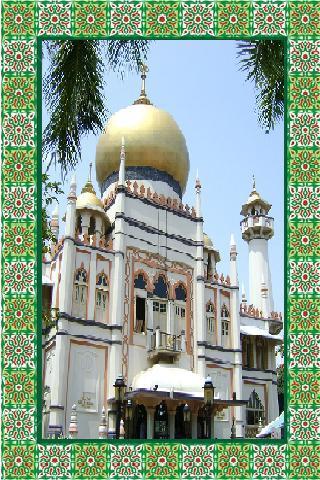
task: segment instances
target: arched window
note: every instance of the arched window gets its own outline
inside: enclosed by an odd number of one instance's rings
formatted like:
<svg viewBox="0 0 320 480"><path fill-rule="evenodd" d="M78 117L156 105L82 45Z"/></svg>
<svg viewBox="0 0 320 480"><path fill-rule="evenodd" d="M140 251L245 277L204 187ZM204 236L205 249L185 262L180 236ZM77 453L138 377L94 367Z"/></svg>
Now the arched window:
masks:
<svg viewBox="0 0 320 480"><path fill-rule="evenodd" d="M156 297L163 298L167 298L168 296L168 289L165 277L162 275L160 275L154 287L154 294Z"/></svg>
<svg viewBox="0 0 320 480"><path fill-rule="evenodd" d="M90 217L90 221L88 230L88 234L90 235L94 235L96 230L96 221L94 217Z"/></svg>
<svg viewBox="0 0 320 480"><path fill-rule="evenodd" d="M165 277L162 275L160 275L154 287L154 296L160 300L153 300L153 323L155 328L159 326L161 332L167 332L167 306L168 288Z"/></svg>
<svg viewBox="0 0 320 480"><path fill-rule="evenodd" d="M186 290L185 286L180 282L175 289L175 320L174 331L176 335L181 335L182 330L186 331Z"/></svg>
<svg viewBox="0 0 320 480"><path fill-rule="evenodd" d="M215 309L214 304L210 301L209 301L206 306L207 329L207 339L209 343L213 344L215 339Z"/></svg>
<svg viewBox="0 0 320 480"><path fill-rule="evenodd" d="M141 289L145 289L147 283L143 275L144 274L138 274L135 279L134 282L134 288Z"/></svg>
<svg viewBox="0 0 320 480"><path fill-rule="evenodd" d="M83 233L82 232L82 220L81 215L78 215L76 223L76 232L79 234Z"/></svg>
<svg viewBox="0 0 320 480"><path fill-rule="evenodd" d="M246 408L246 415L247 425L259 425L259 421L260 417L264 421L265 413L264 407L256 391L254 389L249 397L249 401Z"/></svg>
<svg viewBox="0 0 320 480"><path fill-rule="evenodd" d="M146 305L147 295L146 288L147 282L144 277L143 273L139 273L134 280L135 296L134 300L135 304L134 319L134 329L135 333L141 333L146 334Z"/></svg>
<svg viewBox="0 0 320 480"><path fill-rule="evenodd" d="M73 304L72 313L75 317L86 318L87 293L87 273L83 266L82 266L76 271L75 275L73 295Z"/></svg>
<svg viewBox="0 0 320 480"><path fill-rule="evenodd" d="M175 296L176 300L180 300L184 302L186 301L186 290L183 284L180 283L175 289Z"/></svg>
<svg viewBox="0 0 320 480"><path fill-rule="evenodd" d="M221 310L221 336L222 346L226 348L230 347L230 318L229 311L225 304L223 304Z"/></svg>
<svg viewBox="0 0 320 480"><path fill-rule="evenodd" d="M226 305L224 304L223 303L221 310L221 317L224 318L229 318L229 311Z"/></svg>
<svg viewBox="0 0 320 480"><path fill-rule="evenodd" d="M109 286L108 279L104 272L102 272L97 275L96 280L96 299L95 320L98 322L107 323L107 315L109 300Z"/></svg>
<svg viewBox="0 0 320 480"><path fill-rule="evenodd" d="M252 342L250 337L244 335L242 338L242 357L243 367L246 368L252 368L254 367L253 362L254 361L253 356L253 347Z"/></svg>

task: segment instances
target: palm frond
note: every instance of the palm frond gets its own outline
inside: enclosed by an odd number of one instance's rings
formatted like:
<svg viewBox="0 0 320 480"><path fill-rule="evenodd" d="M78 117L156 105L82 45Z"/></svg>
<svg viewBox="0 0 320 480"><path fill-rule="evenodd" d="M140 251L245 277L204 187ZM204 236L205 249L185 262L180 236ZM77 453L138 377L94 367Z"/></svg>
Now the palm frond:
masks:
<svg viewBox="0 0 320 480"><path fill-rule="evenodd" d="M52 61L51 67L44 81L43 89L46 102L51 113L50 121L45 129L43 141L44 153L56 152L56 162L60 164L63 176L76 165L81 156L81 137L90 132L96 133L102 129L106 113L103 92L103 64L100 57L100 47L98 41L71 41L67 40L53 46L51 51Z"/></svg>
<svg viewBox="0 0 320 480"><path fill-rule="evenodd" d="M107 116L106 102L103 92L105 81L102 74L106 63L113 71L118 71L123 78L124 70L133 70L137 71L141 60L146 58L150 42L143 40L113 40L103 42L91 40L68 40L64 41L46 42L49 59L51 63L43 82L44 97L50 114L50 120L44 131L43 140L43 155L49 158L49 166L53 162L60 164L63 179L69 170L73 169L81 158L81 140L84 134L97 133L102 130ZM105 52L101 51L105 46Z"/></svg>
<svg viewBox="0 0 320 480"><path fill-rule="evenodd" d="M258 121L261 127L265 129L267 133L274 128L275 124L283 118L284 110L284 46L282 41L276 40L253 40L238 43L238 57L241 58L240 63L240 69L247 73L246 80L253 81L255 85L258 116Z"/></svg>
<svg viewBox="0 0 320 480"><path fill-rule="evenodd" d="M105 42L106 50L107 65L114 71L120 74L122 79L126 70L138 72L141 60L146 60L151 41L143 40L114 40Z"/></svg>

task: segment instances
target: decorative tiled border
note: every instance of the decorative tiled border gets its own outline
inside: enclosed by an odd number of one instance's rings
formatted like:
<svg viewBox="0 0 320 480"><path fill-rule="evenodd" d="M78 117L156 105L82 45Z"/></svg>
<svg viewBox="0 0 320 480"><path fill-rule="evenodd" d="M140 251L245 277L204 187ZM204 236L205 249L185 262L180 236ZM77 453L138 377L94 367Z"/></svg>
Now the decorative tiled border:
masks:
<svg viewBox="0 0 320 480"><path fill-rule="evenodd" d="M319 253L319 185L320 26L319 3L314 1L185 1L113 2L79 1L2 1L2 197L2 356L2 476L6 479L60 478L64 479L123 478L138 479L247 478L268 479L272 478L307 479L320 478L320 405L319 382L320 356L319 313L320 272ZM287 301L287 392L288 420L287 443L218 442L214 445L192 441L181 443L111 443L72 441L37 444L36 439L40 423L36 413L37 398L36 297L37 274L36 251L37 186L36 165L39 142L36 104L38 47L37 38L42 34L54 38L76 37L191 38L247 38L254 35L283 37L287 47L287 168L286 183L288 203L286 224L287 236L286 270L288 274Z"/></svg>

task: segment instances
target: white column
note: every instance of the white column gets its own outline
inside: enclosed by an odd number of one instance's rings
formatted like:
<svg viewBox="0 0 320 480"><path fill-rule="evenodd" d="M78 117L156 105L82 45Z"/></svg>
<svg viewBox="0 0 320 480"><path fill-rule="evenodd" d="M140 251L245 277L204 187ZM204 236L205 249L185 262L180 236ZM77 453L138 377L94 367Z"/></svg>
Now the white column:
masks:
<svg viewBox="0 0 320 480"><path fill-rule="evenodd" d="M90 225L90 216L88 212L82 212L81 215L81 220L82 234L88 234L88 230Z"/></svg>
<svg viewBox="0 0 320 480"><path fill-rule="evenodd" d="M70 344L68 335L60 334L56 334L56 345L55 354L53 362L52 382L51 389L51 401L50 412L49 427L56 426L62 427L64 434L66 433L66 390L68 373L69 373L67 369ZM68 323L65 319L59 319L58 324L60 333L62 333L66 330Z"/></svg>
<svg viewBox="0 0 320 480"><path fill-rule="evenodd" d="M96 216L96 239L98 243L100 239L102 234L102 218L100 216Z"/></svg>
<svg viewBox="0 0 320 480"><path fill-rule="evenodd" d="M203 224L201 210L201 186L199 178L197 176L195 188L196 192L196 197L195 208L198 219L196 226L196 239L197 243L196 252L195 283L195 301L194 305L195 319L195 338L194 336L195 344L195 348L194 348L196 357L195 361L196 371L203 377L205 377L205 347L197 345L197 342L203 342L206 338L206 326L204 289L204 269L203 246Z"/></svg>
<svg viewBox="0 0 320 480"><path fill-rule="evenodd" d="M152 349L152 345L153 325L153 303L152 298L147 298L146 302L147 310L146 308L147 318L147 349L150 350Z"/></svg>
<svg viewBox="0 0 320 480"><path fill-rule="evenodd" d="M273 310L272 288L270 271L269 269L268 246L268 240L261 238L253 239L248 242L249 250L249 279L250 299L250 303L260 310L262 310L261 285L261 278L264 278L269 290L269 301L270 309Z"/></svg>
<svg viewBox="0 0 320 480"><path fill-rule="evenodd" d="M167 323L167 333L170 334L174 334L175 330L174 329L174 301L169 299L168 304Z"/></svg>
<svg viewBox="0 0 320 480"><path fill-rule="evenodd" d="M217 345L221 346L222 345L221 332L221 291L217 286L217 296L216 303L217 323L217 334L216 332L217 338Z"/></svg>
<svg viewBox="0 0 320 480"><path fill-rule="evenodd" d="M95 301L96 279L96 263L97 265L96 252L91 250L90 263L89 288L88 303L88 320L94 320L95 308Z"/></svg>
<svg viewBox="0 0 320 480"><path fill-rule="evenodd" d="M73 281L75 268L75 246L72 239L74 239L76 226L76 203L77 199L76 194L76 186L75 177L73 177L70 186L70 191L68 198L66 217L65 238L63 246L61 268L61 277L59 295L59 308L60 312L64 312L70 314L71 316L72 304Z"/></svg>

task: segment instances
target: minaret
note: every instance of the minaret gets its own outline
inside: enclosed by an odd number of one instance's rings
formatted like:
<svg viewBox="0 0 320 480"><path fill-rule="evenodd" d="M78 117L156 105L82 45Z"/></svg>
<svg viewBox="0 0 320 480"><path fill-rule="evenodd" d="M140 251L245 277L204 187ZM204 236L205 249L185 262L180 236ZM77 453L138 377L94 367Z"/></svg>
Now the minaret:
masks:
<svg viewBox="0 0 320 480"><path fill-rule="evenodd" d="M122 136L122 142L120 154L120 159L118 183L116 191L115 208L115 216L113 236L114 261L113 268L113 272L111 284L117 287L112 289L111 306L111 313L110 324L123 324L125 291L124 289L125 267L125 222L124 218L125 208L125 194L126 190L125 183L125 150L124 139ZM115 343L110 348L109 365L110 371L123 374L126 381L127 371L122 371L121 352L121 346ZM109 377L109 389L111 390L115 378ZM114 337L114 340L121 340L119 338Z"/></svg>
<svg viewBox="0 0 320 480"><path fill-rule="evenodd" d="M205 290L204 281L204 269L203 246L204 237L203 234L203 222L201 210L201 184L197 173L195 187L195 192L196 196L195 203L195 210L197 219L196 232L196 240L197 244L196 251L195 286L196 293L195 298L195 324L196 328L195 335L196 340L195 357L195 364L197 367L197 371L201 376L205 377L205 371L206 367L205 362L205 349L203 345L206 335L206 326L205 322L206 318L205 309L205 299L204 294ZM202 346L198 346L198 342L201 342Z"/></svg>
<svg viewBox="0 0 320 480"><path fill-rule="evenodd" d="M53 212L52 211L52 216L50 224L51 230L52 233L55 238L55 243L59 242L58 241L59 233L59 221L58 202L57 204Z"/></svg>
<svg viewBox="0 0 320 480"><path fill-rule="evenodd" d="M230 277L231 285L234 286L238 286L237 262L237 251L235 239L233 234L231 234L230 243Z"/></svg>
<svg viewBox="0 0 320 480"><path fill-rule="evenodd" d="M273 237L274 231L274 219L268 215L271 208L271 204L261 198L260 194L256 190L255 179L253 176L253 187L251 192L247 201L243 206L240 214L244 217L240 224L241 226L242 238L248 243L249 251L249 293L250 291L249 303L260 310L265 310L269 313L274 310L272 291L271 275L269 266L268 249L268 241ZM261 279L264 278L265 287L268 291L268 299L263 298L261 288Z"/></svg>
<svg viewBox="0 0 320 480"><path fill-rule="evenodd" d="M53 431L58 428L63 432L66 424L66 405L67 377L66 366L68 363L68 354L70 346L69 341L69 335L60 334L68 331L68 320L65 314L71 315L72 307L72 293L75 265L75 251L76 247L74 243L76 219L76 179L73 175L70 185L70 190L67 200L66 216L65 237L63 245L61 267L61 278L59 286L59 317L57 329L55 354L52 372L51 399L49 423L49 431Z"/></svg>
<svg viewBox="0 0 320 480"><path fill-rule="evenodd" d="M75 174L72 178L70 185L70 191L67 200L65 235L61 268L61 277L59 297L59 307L60 311L71 315L72 303L72 296L70 293L70 287L73 283L75 255L75 247L74 243L76 220L76 202L77 198L76 193L76 181Z"/></svg>
<svg viewBox="0 0 320 480"><path fill-rule="evenodd" d="M242 282L242 290L241 301L242 305L245 305L247 302L246 294L244 285Z"/></svg>

